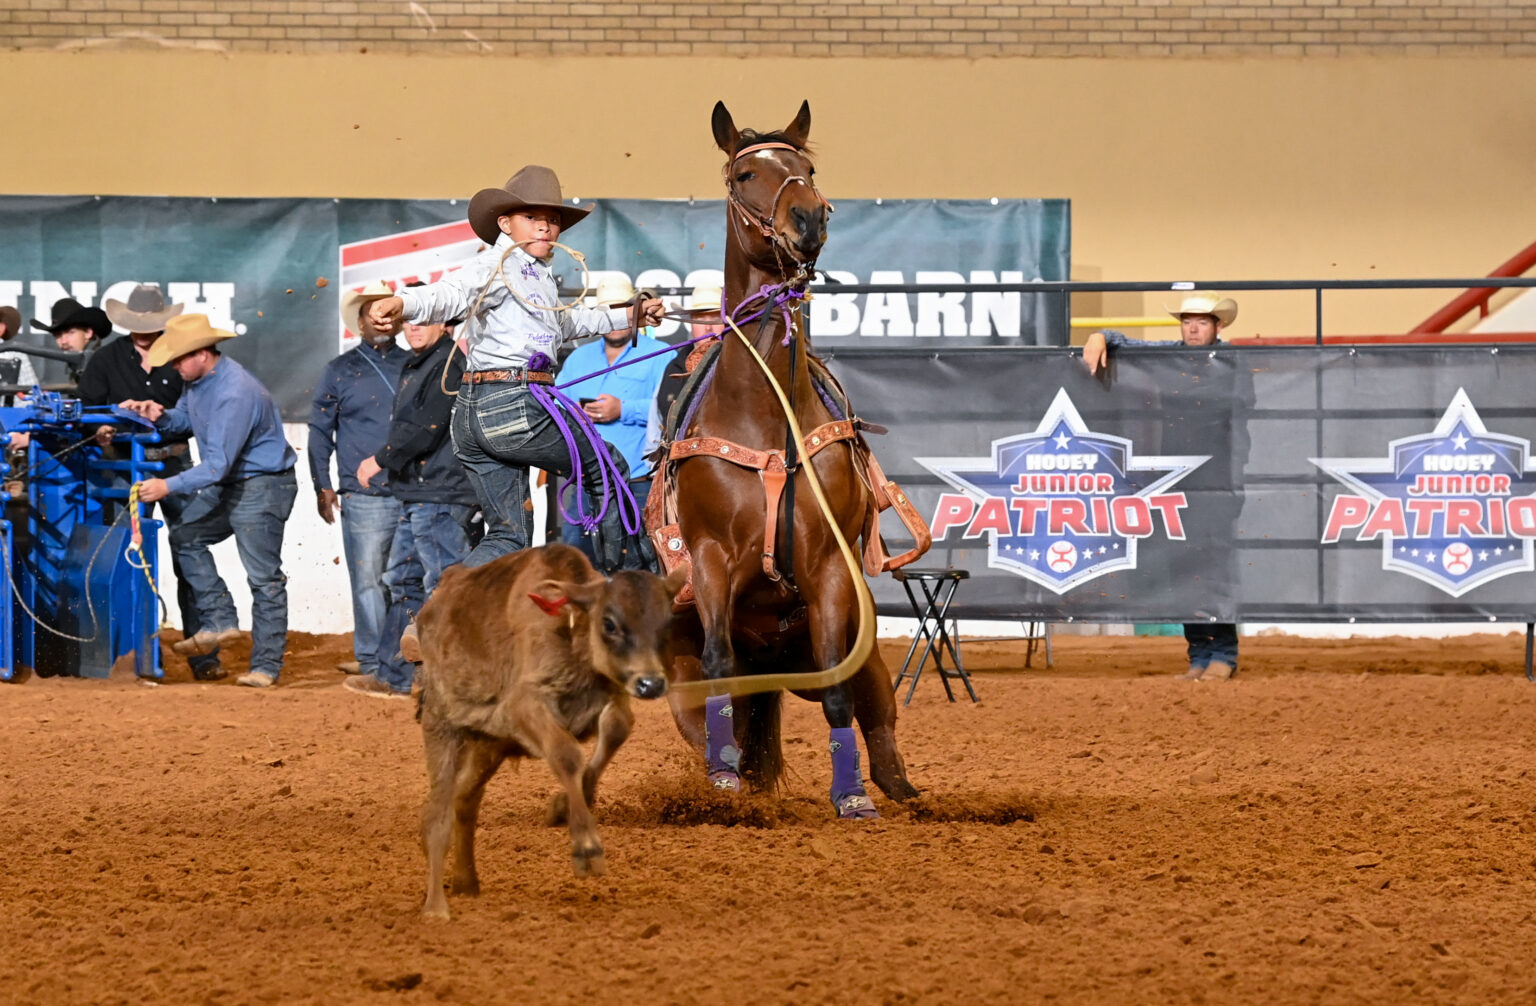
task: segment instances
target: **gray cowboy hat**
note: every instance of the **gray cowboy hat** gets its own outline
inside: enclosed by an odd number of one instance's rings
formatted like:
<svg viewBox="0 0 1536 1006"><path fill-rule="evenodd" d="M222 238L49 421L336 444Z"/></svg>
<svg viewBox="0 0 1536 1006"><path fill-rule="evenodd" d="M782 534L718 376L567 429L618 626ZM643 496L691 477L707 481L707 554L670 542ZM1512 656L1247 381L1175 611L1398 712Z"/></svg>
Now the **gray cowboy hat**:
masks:
<svg viewBox="0 0 1536 1006"><path fill-rule="evenodd" d="M85 306L71 298L63 298L52 305L51 311L53 323L48 325L35 318L31 319L31 324L35 327L56 336L71 329L80 328L92 330L96 339L103 339L112 332L112 324L106 313L99 308Z"/></svg>
<svg viewBox="0 0 1536 1006"><path fill-rule="evenodd" d="M167 305L164 296L156 284L140 284L133 289L125 302L109 298L102 303L106 313L113 324L129 333L136 334L158 333L164 330L167 319L182 314L185 304Z"/></svg>
<svg viewBox="0 0 1536 1006"><path fill-rule="evenodd" d="M578 207L563 204L560 182L554 171L544 166L528 165L511 177L503 187L482 189L471 198L468 211L468 220L477 236L488 244L494 244L501 233L497 223L499 217L527 208L548 208L560 211L562 230L568 230L590 213L595 204Z"/></svg>

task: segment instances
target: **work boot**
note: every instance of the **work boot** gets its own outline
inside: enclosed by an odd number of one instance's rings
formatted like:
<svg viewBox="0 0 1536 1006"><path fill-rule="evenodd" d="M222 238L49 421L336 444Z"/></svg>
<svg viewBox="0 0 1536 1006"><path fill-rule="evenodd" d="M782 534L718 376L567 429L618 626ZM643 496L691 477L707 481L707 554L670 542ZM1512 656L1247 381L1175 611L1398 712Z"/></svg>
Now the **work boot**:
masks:
<svg viewBox="0 0 1536 1006"><path fill-rule="evenodd" d="M1231 665L1221 661L1212 661L1199 680L1204 681L1227 681L1235 674L1235 668Z"/></svg>
<svg viewBox="0 0 1536 1006"><path fill-rule="evenodd" d="M416 624L413 620L403 630L399 641L402 658L406 661L412 663L420 663L422 659L420 642Z"/></svg>
<svg viewBox="0 0 1536 1006"><path fill-rule="evenodd" d="M256 688L265 688L274 686L276 682L276 676L270 672L260 671L249 671L236 679L237 684L244 686Z"/></svg>
<svg viewBox="0 0 1536 1006"><path fill-rule="evenodd" d="M220 630L206 629L200 630L190 637L174 642L172 648L174 652L184 655L208 655L217 650L220 645L232 642L241 636L239 628L229 628Z"/></svg>
<svg viewBox="0 0 1536 1006"><path fill-rule="evenodd" d="M194 679L200 682L210 682L222 680L228 677L228 671L216 663L210 666L200 667L195 666L191 668Z"/></svg>
<svg viewBox="0 0 1536 1006"><path fill-rule="evenodd" d="M336 666L337 670L348 675L358 675L362 673L360 664L357 660L339 662Z"/></svg>
<svg viewBox="0 0 1536 1006"><path fill-rule="evenodd" d="M372 675L359 675L347 679L343 684L344 688L352 692L370 697L389 699L399 699L406 700L410 698L409 693L396 691L387 684Z"/></svg>
<svg viewBox="0 0 1536 1006"><path fill-rule="evenodd" d="M1206 667L1194 664L1191 664L1187 671L1179 677L1182 680L1187 680L1192 681L1201 680L1202 676L1206 671Z"/></svg>

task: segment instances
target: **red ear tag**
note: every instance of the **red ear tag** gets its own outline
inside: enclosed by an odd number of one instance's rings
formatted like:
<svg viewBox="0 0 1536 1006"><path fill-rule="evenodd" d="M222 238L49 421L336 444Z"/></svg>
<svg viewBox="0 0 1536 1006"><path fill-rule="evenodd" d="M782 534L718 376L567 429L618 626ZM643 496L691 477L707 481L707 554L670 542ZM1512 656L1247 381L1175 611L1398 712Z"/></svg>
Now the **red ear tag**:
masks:
<svg viewBox="0 0 1536 1006"><path fill-rule="evenodd" d="M562 608L570 601L565 596L553 601L535 593L529 593L528 597L543 611L547 614L553 616L559 615Z"/></svg>

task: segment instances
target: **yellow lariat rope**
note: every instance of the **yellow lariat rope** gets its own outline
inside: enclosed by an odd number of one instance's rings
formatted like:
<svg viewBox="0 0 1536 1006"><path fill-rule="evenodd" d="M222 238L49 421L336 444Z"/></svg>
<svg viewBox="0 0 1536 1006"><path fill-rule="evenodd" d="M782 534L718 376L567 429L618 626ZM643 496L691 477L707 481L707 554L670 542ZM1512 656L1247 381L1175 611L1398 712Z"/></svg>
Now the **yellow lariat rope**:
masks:
<svg viewBox="0 0 1536 1006"><path fill-rule="evenodd" d="M834 536L854 584L858 600L859 623L853 646L847 656L834 667L820 671L741 675L673 684L668 693L685 706L701 705L709 696L727 695L738 696L777 690L809 690L831 687L846 681L863 666L873 648L876 617L872 596L864 579L862 568L838 525L810 459L806 459L801 466L818 504ZM752 342L728 316L725 321L748 350L770 383L789 425L795 443L803 443L803 435L786 394Z"/></svg>

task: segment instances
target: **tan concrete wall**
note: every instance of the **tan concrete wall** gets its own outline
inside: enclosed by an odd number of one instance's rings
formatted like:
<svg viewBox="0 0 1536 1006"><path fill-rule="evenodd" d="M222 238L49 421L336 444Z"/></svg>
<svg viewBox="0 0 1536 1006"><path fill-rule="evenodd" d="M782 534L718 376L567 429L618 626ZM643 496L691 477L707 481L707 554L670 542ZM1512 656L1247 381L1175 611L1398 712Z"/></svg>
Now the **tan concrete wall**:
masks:
<svg viewBox="0 0 1536 1006"><path fill-rule="evenodd" d="M243 51L414 51L435 53L842 56L1038 56L1333 55L1353 53L1530 55L1536 52L1536 12L1526 0L1225 0L1211 4L1181 0L1058 0L1054 3L964 3L678 2L583 3L534 0L527 2L291 2L259 0L0 0L0 46L90 45L139 35L170 44Z"/></svg>
<svg viewBox="0 0 1536 1006"><path fill-rule="evenodd" d="M1073 201L1075 275L1085 279L1393 277L1479 275L1535 239L1536 135L1530 128L1529 90L1536 61L1519 59L1129 60L851 60L492 57L451 59L381 54L324 56L135 52L3 53L0 74L7 81L6 160L0 171L0 191L11 193L465 197L532 160L556 166L570 194L585 197L718 197L720 163L709 133L710 107L723 97L744 125L782 126L805 96L812 103L821 184L830 197L1065 197ZM1405 331L1450 297L1448 293L1330 295L1326 302L1333 331ZM1235 334L1307 332L1312 315L1309 295L1246 296ZM1157 306L1163 298L1114 297L1080 304L1078 310L1127 313Z"/></svg>

